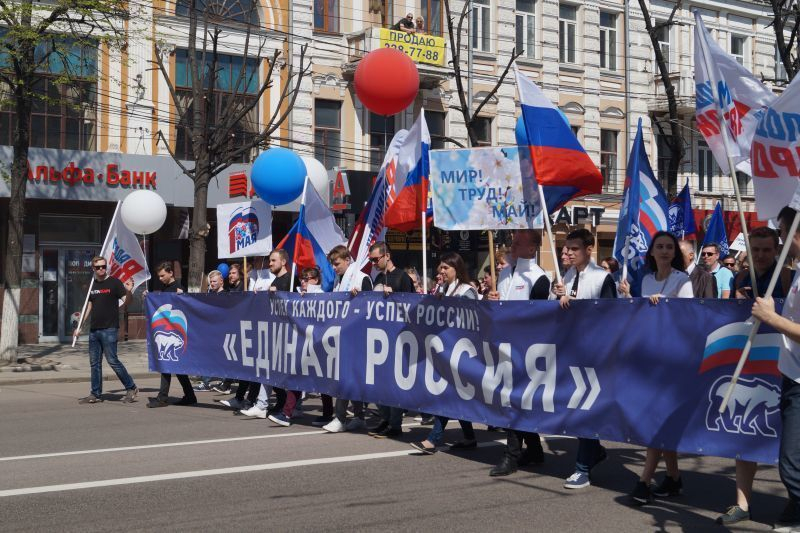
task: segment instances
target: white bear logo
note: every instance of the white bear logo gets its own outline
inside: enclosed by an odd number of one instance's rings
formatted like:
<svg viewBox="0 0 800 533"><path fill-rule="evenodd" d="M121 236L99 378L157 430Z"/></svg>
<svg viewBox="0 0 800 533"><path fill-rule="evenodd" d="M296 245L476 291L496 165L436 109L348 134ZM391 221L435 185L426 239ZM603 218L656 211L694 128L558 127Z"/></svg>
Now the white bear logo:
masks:
<svg viewBox="0 0 800 533"><path fill-rule="evenodd" d="M180 335L173 331L157 331L154 335L154 340L158 349L158 359L166 361L178 361L178 353L184 347L184 342Z"/></svg>
<svg viewBox="0 0 800 533"><path fill-rule="evenodd" d="M748 379L740 378L736 384L727 407L723 413L719 413L719 408L730 384L731 376L723 376L716 380L709 391L709 398L710 402L706 418L707 429L711 431L720 431L720 426L724 432L751 435L759 434L770 437L777 437L777 432L769 423L769 416L779 411L780 391L778 387L762 379L756 378Z"/></svg>

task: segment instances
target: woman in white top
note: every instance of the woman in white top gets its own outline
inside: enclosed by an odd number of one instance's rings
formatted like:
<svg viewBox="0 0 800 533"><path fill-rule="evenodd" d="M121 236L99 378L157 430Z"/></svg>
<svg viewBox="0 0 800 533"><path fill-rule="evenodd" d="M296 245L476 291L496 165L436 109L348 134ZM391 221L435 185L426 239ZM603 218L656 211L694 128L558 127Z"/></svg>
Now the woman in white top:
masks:
<svg viewBox="0 0 800 533"><path fill-rule="evenodd" d="M442 284L436 294L437 296L460 297L474 300L478 300L478 291L466 281L468 278L466 266L461 256L456 253L450 252L442 255L438 269L442 279ZM442 443L444 430L450 418L437 415L434 418L434 425L428 436L424 441L410 443L411 446L426 455L436 454L437 448ZM473 427L471 422L459 420L464 435L464 439L451 445L450 449L473 449L478 446Z"/></svg>
<svg viewBox="0 0 800 533"><path fill-rule="evenodd" d="M684 263L677 238L669 232L659 231L654 235L646 256L646 261L651 272L644 277L641 289L642 297L649 297L651 302L656 306L661 297L693 298L693 291L689 276L683 271ZM644 469L631 496L634 502L641 505L651 502L654 496L662 497L679 495L682 487L676 452L651 448L648 447ZM650 484L662 454L666 463L667 474L659 486L651 491ZM624 297L630 297L630 286L627 280L622 280L618 288Z"/></svg>

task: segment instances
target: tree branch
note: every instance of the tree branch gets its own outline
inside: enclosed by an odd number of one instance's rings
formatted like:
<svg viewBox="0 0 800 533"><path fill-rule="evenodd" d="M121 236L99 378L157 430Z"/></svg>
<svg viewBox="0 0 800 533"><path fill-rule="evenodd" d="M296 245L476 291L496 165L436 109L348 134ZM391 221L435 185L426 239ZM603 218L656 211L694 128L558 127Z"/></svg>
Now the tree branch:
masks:
<svg viewBox="0 0 800 533"><path fill-rule="evenodd" d="M172 158L175 162L181 169L184 174L190 177L194 174L194 169L189 170L179 159L171 148L168 141L163 134L162 130L159 129L157 133L158 141L161 141L166 148Z"/></svg>

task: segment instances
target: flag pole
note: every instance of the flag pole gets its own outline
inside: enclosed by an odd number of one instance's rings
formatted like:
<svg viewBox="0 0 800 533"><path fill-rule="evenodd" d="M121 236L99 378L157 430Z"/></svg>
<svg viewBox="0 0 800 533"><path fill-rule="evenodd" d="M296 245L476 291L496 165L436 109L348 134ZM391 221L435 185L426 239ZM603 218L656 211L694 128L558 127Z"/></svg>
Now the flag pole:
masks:
<svg viewBox="0 0 800 533"><path fill-rule="evenodd" d="M422 253L422 280L424 293L427 294L428 290L427 265L427 244L426 211L424 208L421 215L422 222L421 227Z"/></svg>
<svg viewBox="0 0 800 533"><path fill-rule="evenodd" d="M723 116L722 110L718 104L720 100L716 73L712 68L705 40L709 37L707 31L706 34L699 44L702 50L703 61L708 73L708 77L711 82L712 94L715 100L715 107L719 126L724 148L728 162L729 172L733 186L740 222L745 243L752 286L757 287L757 279L753 259L748 231L744 214L738 181L736 178L736 170L732 156L728 136L728 128Z"/></svg>
<svg viewBox="0 0 800 533"><path fill-rule="evenodd" d="M88 306L89 298L95 277L93 270L89 288L88 286L86 297L81 311L76 329L73 334L72 347L75 347L76 342L82 326L87 306ZM118 201L107 233L100 251L100 256L104 255L110 234L118 215L121 204L121 201Z"/></svg>
<svg viewBox="0 0 800 533"><path fill-rule="evenodd" d="M300 214L301 218L302 218L306 200L307 187L309 180L306 176L303 187L302 197L300 210ZM292 267L290 279L290 292L294 292L294 284L296 273L296 264L295 257L292 257ZM295 241L295 245L293 254L296 255L297 251L297 245Z"/></svg>
<svg viewBox="0 0 800 533"><path fill-rule="evenodd" d="M494 292L497 290L496 277L496 262L494 240L493 230L489 229L488 232L488 236L490 259L491 286L491 291Z"/></svg>
<svg viewBox="0 0 800 533"><path fill-rule="evenodd" d="M549 246L554 262L554 270L557 283L561 284L562 280L556 251L554 237L542 185L538 183L538 189L542 212L546 230L547 230Z"/></svg>
<svg viewBox="0 0 800 533"><path fill-rule="evenodd" d="M243 281L244 285L244 291L247 292L248 290L248 273L247 258L246 255L243 259L243 264L244 274L243 272L244 277Z"/></svg>
<svg viewBox="0 0 800 533"><path fill-rule="evenodd" d="M724 412L731 397L734 388L742 371L744 365L749 355L756 335L761 324L760 320L756 319L753 324L735 370L719 408L720 413ZM763 297L766 299L771 297L780 275L789 252L790 245L787 241L783 246L766 292ZM792 239L796 232L800 223L800 211L796 211L787 235L787 240ZM753 285L755 296L757 293L756 285Z"/></svg>
<svg viewBox="0 0 800 533"><path fill-rule="evenodd" d="M622 273L621 280L627 280L628 276L628 258L623 254L623 258ZM630 244L631 237L628 234L625 239L624 246L624 254L627 254Z"/></svg>

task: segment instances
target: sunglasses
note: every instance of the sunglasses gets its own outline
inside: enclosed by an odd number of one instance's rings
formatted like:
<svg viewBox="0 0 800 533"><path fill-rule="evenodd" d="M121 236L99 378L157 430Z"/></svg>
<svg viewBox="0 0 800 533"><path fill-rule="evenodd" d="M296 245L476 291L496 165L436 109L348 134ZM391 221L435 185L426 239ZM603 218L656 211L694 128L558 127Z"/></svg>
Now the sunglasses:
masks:
<svg viewBox="0 0 800 533"><path fill-rule="evenodd" d="M735 266L735 263L733 262L726 262L725 261L724 266L730 267Z"/></svg>
<svg viewBox="0 0 800 533"><path fill-rule="evenodd" d="M94 264L93 269L98 271L107 269L107 265L95 265Z"/></svg>
<svg viewBox="0 0 800 533"><path fill-rule="evenodd" d="M715 253L717 252L702 252L701 255L701 257L709 257L717 254Z"/></svg>
<svg viewBox="0 0 800 533"><path fill-rule="evenodd" d="M376 264L384 257L386 256L384 255L382 255L378 257L370 257L369 260L371 263Z"/></svg>

